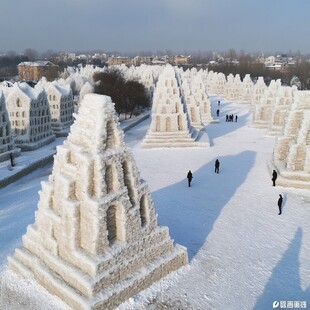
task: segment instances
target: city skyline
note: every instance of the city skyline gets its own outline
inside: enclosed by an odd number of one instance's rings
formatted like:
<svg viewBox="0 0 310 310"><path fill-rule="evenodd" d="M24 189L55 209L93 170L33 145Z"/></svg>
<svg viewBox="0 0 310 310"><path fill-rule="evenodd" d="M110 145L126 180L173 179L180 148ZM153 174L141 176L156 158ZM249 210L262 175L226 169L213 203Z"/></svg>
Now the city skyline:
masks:
<svg viewBox="0 0 310 310"><path fill-rule="evenodd" d="M120 51L126 53L138 53L142 51L149 51L153 52L170 50L179 53L186 51L222 51L233 49L237 51L274 53L279 52L299 51L303 53L310 53L310 41L306 39L310 25L308 14L310 10L310 2L306 0L300 0L296 2L285 0L263 0L259 1L235 0L230 2L223 0L196 0L192 2L181 0L159 0L155 2L147 0L112 0L104 1L96 0L84 1L76 0L73 5L71 0L56 0L52 2L44 2L37 0L20 1L17 5L7 0L3 0L2 5L3 16L0 22L1 28L5 30L1 32L0 52L15 51L19 53L30 47L41 53L51 50L64 52L97 50L110 51Z"/></svg>

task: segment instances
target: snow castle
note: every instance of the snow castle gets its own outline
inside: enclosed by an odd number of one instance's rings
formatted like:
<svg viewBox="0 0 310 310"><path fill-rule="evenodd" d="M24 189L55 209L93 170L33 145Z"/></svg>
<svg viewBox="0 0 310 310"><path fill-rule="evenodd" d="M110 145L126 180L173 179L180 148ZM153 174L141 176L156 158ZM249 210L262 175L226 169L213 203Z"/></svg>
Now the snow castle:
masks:
<svg viewBox="0 0 310 310"><path fill-rule="evenodd" d="M10 154L12 154L14 158L15 157L20 155L20 149L15 147L15 146L12 135L10 122L8 114L5 103L5 99L3 94L1 90L0 91L0 162L2 162L10 158Z"/></svg>
<svg viewBox="0 0 310 310"><path fill-rule="evenodd" d="M187 250L182 246L173 244L167 227L158 227L157 220L148 186L141 180L131 151L125 146L113 105L110 97L93 94L86 94L69 135L63 145L57 147L52 174L47 181L43 182L34 224L28 226L27 231L23 238L23 247L16 249L14 255L8 258L9 268L19 274L33 278L51 293L58 296L74 309L113 309L130 297L171 272L187 264ZM2 289L3 303L6 303L5 287Z"/></svg>

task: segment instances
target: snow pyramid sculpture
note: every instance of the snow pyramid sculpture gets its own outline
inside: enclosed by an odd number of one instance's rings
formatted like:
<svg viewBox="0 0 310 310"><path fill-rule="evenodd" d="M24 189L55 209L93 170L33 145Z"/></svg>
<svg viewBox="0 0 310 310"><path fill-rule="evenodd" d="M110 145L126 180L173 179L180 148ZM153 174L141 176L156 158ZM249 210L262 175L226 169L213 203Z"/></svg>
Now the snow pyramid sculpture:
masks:
<svg viewBox="0 0 310 310"><path fill-rule="evenodd" d="M12 136L10 123L7 110L6 111L5 99L3 94L1 90L0 91L0 162L2 162L10 158L10 154L12 154L14 158L15 157L20 155L20 149L16 148Z"/></svg>
<svg viewBox="0 0 310 310"><path fill-rule="evenodd" d="M25 83L15 83L6 99L8 112L15 143L17 147L21 148L22 151L30 151L35 150L54 141L56 136L52 133L51 124L51 118L49 105L45 91L43 89L37 90L34 89Z"/></svg>
<svg viewBox="0 0 310 310"><path fill-rule="evenodd" d="M290 186L299 188L310 189L310 91L299 91L294 95L294 99L287 117L284 128L283 136L279 137L274 150L272 164L279 173L277 183L282 186Z"/></svg>
<svg viewBox="0 0 310 310"><path fill-rule="evenodd" d="M123 135L119 128L113 104L110 97L94 94L86 94L67 140L58 148L55 157L53 171L48 180L43 182L34 224L28 226L27 231L23 238L23 247L16 249L14 255L8 258L10 269L26 277L33 277L50 292L58 296L74 309L113 309L130 297L166 275L187 263L187 250L182 246L174 245L167 228L158 226L149 190L146 184L139 179L139 174L131 152L124 144Z"/></svg>
<svg viewBox="0 0 310 310"><path fill-rule="evenodd" d="M185 104L182 102L180 88L176 77L176 73L174 69L171 65L167 65L159 77L154 93L152 111L152 119L150 127L141 145L144 148L182 147L202 147L209 146L209 144L195 141L198 135L198 133L190 123L189 113Z"/></svg>

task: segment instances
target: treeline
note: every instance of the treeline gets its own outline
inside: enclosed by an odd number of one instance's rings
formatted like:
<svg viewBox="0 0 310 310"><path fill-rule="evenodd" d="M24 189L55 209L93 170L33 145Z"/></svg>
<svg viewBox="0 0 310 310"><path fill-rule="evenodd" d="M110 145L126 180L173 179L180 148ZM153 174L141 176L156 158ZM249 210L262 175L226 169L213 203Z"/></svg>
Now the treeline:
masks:
<svg viewBox="0 0 310 310"><path fill-rule="evenodd" d="M250 74L253 80L260 76L264 77L264 79L267 85L269 84L271 80L281 79L282 85L286 85L290 86L292 81L298 81L298 88L302 90L310 90L310 63L307 61L300 61L302 62L292 65L288 65L280 70L266 68L264 64L256 63L249 63L245 64L241 63L237 64L224 63L215 65L209 65L208 68L209 71L220 72L224 73L226 76L230 73L234 75L239 74L242 80L246 74Z"/></svg>
<svg viewBox="0 0 310 310"><path fill-rule="evenodd" d="M22 62L30 60L27 56L23 55L6 55L4 56L0 56L0 78L2 78L2 80L6 78L10 78L19 74L18 73L17 65Z"/></svg>
<svg viewBox="0 0 310 310"><path fill-rule="evenodd" d="M124 114L126 119L128 115L130 119L134 115L140 114L142 110L150 106L150 99L147 90L144 85L134 80L126 80L122 72L117 69L113 68L108 68L105 72L101 72L95 73L93 78L96 83L95 89L95 93L110 96L112 100L115 104L115 110L119 115Z"/></svg>

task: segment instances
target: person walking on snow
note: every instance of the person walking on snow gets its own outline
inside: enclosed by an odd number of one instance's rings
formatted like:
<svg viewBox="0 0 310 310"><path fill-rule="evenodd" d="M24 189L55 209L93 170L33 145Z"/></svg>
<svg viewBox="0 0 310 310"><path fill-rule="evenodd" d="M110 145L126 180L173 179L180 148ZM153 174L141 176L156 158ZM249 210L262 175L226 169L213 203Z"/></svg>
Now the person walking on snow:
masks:
<svg viewBox="0 0 310 310"><path fill-rule="evenodd" d="M273 169L272 178L271 180L273 181L273 186L277 186L275 184L275 182L277 178L277 172L274 170Z"/></svg>
<svg viewBox="0 0 310 310"><path fill-rule="evenodd" d="M192 172L189 170L189 172L187 174L188 183L188 187L192 186L191 185L191 182L193 178Z"/></svg>
<svg viewBox="0 0 310 310"><path fill-rule="evenodd" d="M219 171L220 163L218 159L216 159L215 164L215 173L219 173Z"/></svg>
<svg viewBox="0 0 310 310"><path fill-rule="evenodd" d="M220 110L218 108L216 112L217 116L218 118L219 116Z"/></svg>
<svg viewBox="0 0 310 310"><path fill-rule="evenodd" d="M281 215L282 213L282 206L283 198L281 194L279 194L278 205L279 211L278 215Z"/></svg>

